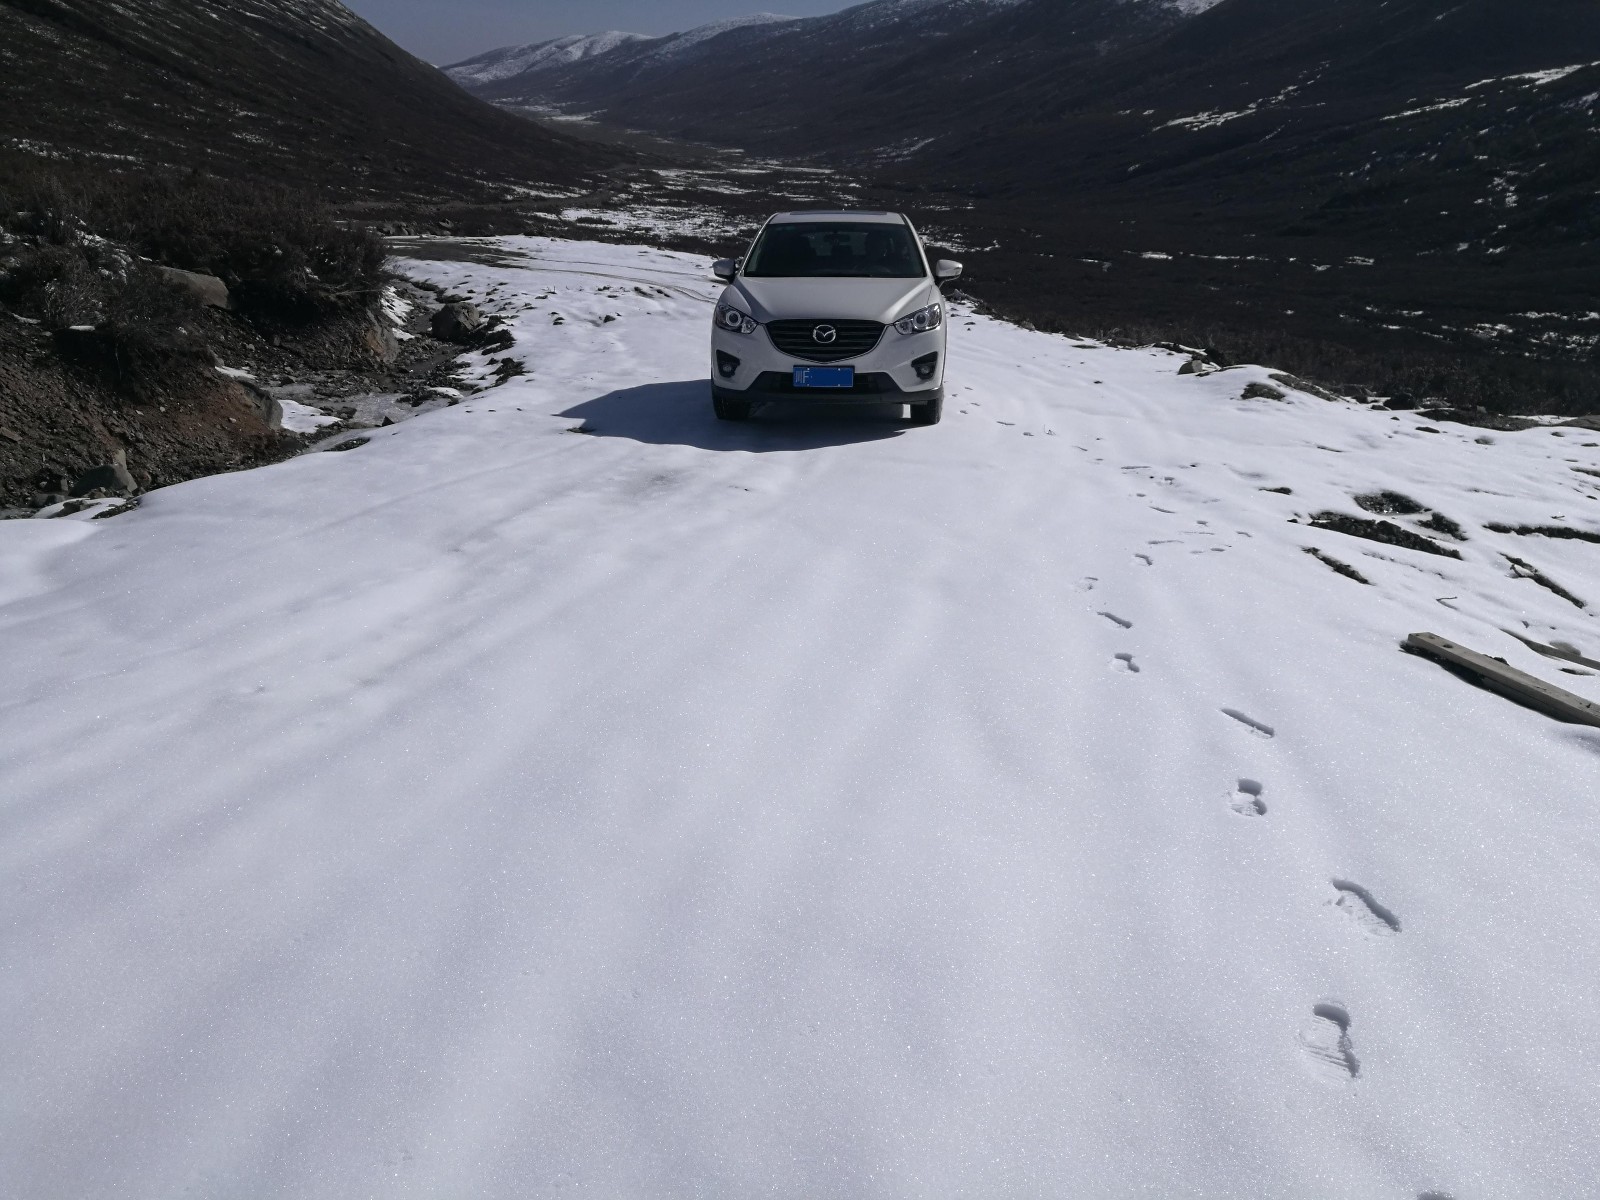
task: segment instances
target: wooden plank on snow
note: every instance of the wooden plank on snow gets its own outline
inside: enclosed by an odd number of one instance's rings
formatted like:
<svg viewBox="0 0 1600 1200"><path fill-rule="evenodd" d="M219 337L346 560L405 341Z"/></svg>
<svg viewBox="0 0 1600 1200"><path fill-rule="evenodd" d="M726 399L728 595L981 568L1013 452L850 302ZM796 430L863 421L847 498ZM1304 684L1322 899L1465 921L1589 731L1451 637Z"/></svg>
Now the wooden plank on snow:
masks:
<svg viewBox="0 0 1600 1200"><path fill-rule="evenodd" d="M1485 687L1561 720L1600 727L1600 705L1514 668L1499 660L1474 651L1432 633L1413 633L1403 645L1403 649L1432 659L1468 676Z"/></svg>

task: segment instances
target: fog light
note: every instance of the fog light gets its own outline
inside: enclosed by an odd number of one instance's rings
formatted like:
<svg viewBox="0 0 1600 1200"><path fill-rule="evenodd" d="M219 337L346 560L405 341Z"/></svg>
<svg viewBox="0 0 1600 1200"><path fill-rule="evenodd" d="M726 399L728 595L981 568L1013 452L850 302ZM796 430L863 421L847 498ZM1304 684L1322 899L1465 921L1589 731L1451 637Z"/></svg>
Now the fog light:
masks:
<svg viewBox="0 0 1600 1200"><path fill-rule="evenodd" d="M933 353L914 360L911 364L920 380L925 382L933 379L938 370L940 357L938 353Z"/></svg>
<svg viewBox="0 0 1600 1200"><path fill-rule="evenodd" d="M717 355L717 368L720 376L725 379L732 379L737 373L741 365L741 360L731 354L718 350Z"/></svg>

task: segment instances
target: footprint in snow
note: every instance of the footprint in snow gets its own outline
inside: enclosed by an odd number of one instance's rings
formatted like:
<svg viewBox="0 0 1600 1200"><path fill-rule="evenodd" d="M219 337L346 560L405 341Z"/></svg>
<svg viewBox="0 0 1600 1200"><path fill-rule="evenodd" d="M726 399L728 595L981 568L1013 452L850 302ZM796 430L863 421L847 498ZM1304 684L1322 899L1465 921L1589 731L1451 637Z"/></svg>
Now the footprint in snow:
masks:
<svg viewBox="0 0 1600 1200"><path fill-rule="evenodd" d="M1080 591L1088 592L1093 591L1096 585L1099 581L1097 577L1086 577L1079 582L1077 586Z"/></svg>
<svg viewBox="0 0 1600 1200"><path fill-rule="evenodd" d="M1134 655L1130 653L1119 653L1114 656L1113 669L1126 674L1139 674L1141 669L1134 660Z"/></svg>
<svg viewBox="0 0 1600 1200"><path fill-rule="evenodd" d="M1249 817L1264 816L1268 810L1263 798L1264 787L1260 782L1249 779L1239 779L1236 790L1230 800L1230 808L1238 815Z"/></svg>
<svg viewBox="0 0 1600 1200"><path fill-rule="evenodd" d="M1231 708L1222 708L1222 713L1245 726L1257 736L1269 739L1276 737L1274 728L1259 721L1238 710Z"/></svg>
<svg viewBox="0 0 1600 1200"><path fill-rule="evenodd" d="M1142 561L1146 566L1153 567L1154 561L1152 557L1146 554L1141 553L1137 553L1133 556L1138 560Z"/></svg>
<svg viewBox="0 0 1600 1200"><path fill-rule="evenodd" d="M1099 615L1125 630L1133 629L1133 622L1125 619L1109 611L1100 611Z"/></svg>
<svg viewBox="0 0 1600 1200"><path fill-rule="evenodd" d="M1376 900L1367 889L1356 883L1347 880L1336 879L1329 881L1339 894L1332 903L1350 916L1365 934L1376 937L1385 937L1397 934L1401 931L1401 923L1396 915Z"/></svg>
<svg viewBox="0 0 1600 1200"><path fill-rule="evenodd" d="M1359 1076L1359 1062L1355 1056L1349 1031L1352 1023L1348 1011L1339 1003L1331 1001L1315 1005L1309 1022L1300 1029L1299 1040L1307 1065L1317 1077L1332 1085L1347 1085Z"/></svg>

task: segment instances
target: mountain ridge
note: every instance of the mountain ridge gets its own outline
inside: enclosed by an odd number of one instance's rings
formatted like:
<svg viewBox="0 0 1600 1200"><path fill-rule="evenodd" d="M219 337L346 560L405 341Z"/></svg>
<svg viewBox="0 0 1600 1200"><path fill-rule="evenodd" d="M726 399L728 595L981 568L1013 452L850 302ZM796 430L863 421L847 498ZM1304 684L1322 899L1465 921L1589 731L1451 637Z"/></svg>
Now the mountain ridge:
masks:
<svg viewBox="0 0 1600 1200"><path fill-rule="evenodd" d="M608 164L611 156L508 115L463 93L441 73L402 50L337 0L232 0L226 14L170 0L0 0L9 29L0 49L0 101L8 112L5 146L48 159L52 155L88 156L113 168L175 168L234 178L263 174L303 180L355 195L447 194L462 181L572 182Z"/></svg>
<svg viewBox="0 0 1600 1200"><path fill-rule="evenodd" d="M447 67L446 72L478 96L510 108L557 109L673 137L780 153L859 155L918 136L919 123L940 123L933 97L943 88L963 86L976 61L1000 76L1048 51L1055 69L1066 69L1141 38L1187 16L1172 0L1053 0L1047 9L1060 12L1052 28L1032 28L1018 22L1039 0L872 0L832 14L716 30L674 56L663 39L619 45L578 63L549 62L524 74L477 82L468 64ZM902 137L884 131L884 124L912 125ZM719 69L705 70L713 56Z"/></svg>

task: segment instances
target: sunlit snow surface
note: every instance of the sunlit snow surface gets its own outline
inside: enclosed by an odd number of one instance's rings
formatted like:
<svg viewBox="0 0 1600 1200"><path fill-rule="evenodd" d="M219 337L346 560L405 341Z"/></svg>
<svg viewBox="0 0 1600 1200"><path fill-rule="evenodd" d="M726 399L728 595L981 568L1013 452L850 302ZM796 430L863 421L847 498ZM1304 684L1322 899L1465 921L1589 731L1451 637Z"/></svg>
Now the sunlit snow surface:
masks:
<svg viewBox="0 0 1600 1200"><path fill-rule="evenodd" d="M0 884L3 888L0 1192L17 1197L862 1197L1577 1197L1599 1178L1600 731L1555 724L1397 650L1406 633L1429 628L1596 699L1600 677L1568 675L1500 630L1600 656L1596 618L1510 568L1515 554L1584 600L1600 603L1600 545L1484 532L1486 521L1600 529L1600 437L1578 429L1491 435L1311 398L1240 399L1261 368L1179 377L1180 356L1100 347L953 312L950 404L942 426L911 429L892 411L716 424L704 393L713 282L703 259L636 248L510 238L479 248L486 265L412 261L403 267L510 319L529 375L332 452L160 490L119 518L0 523ZM1460 562L1290 523L1385 487L1461 522ZM1371 587L1336 575L1305 546L1358 567Z"/></svg>

